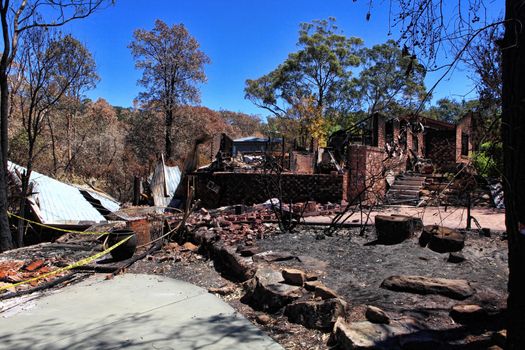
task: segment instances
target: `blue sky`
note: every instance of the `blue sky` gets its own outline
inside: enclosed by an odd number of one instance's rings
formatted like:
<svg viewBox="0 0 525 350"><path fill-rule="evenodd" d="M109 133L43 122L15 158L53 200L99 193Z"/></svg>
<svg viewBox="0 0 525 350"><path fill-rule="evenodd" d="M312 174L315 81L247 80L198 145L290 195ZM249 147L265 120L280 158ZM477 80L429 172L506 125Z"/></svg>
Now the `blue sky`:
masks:
<svg viewBox="0 0 525 350"><path fill-rule="evenodd" d="M244 84L246 79L259 77L273 69L287 57L288 53L296 50L299 23L333 16L345 35L361 37L367 47L388 40L388 1L375 1L370 22L365 20L369 1L335 0L266 0L262 1L238 0L117 0L115 5L97 13L84 20L73 22L61 30L71 33L90 49L95 59L101 80L96 89L86 94L91 99L104 98L113 105L129 107L141 88L136 83L141 73L134 68L134 63L128 48L134 30L138 28L151 29L156 19L160 19L169 24L183 23L201 45L201 49L211 58L212 63L206 67L208 82L201 86L201 104L213 109L225 109L266 116L265 112L244 99ZM457 71L453 79L445 81L439 86L434 95L434 100L443 96L451 96L457 98L473 89L472 84L465 77L465 72ZM436 77L431 75L427 80L427 87L431 86ZM498 4L493 4L492 11L499 11Z"/></svg>

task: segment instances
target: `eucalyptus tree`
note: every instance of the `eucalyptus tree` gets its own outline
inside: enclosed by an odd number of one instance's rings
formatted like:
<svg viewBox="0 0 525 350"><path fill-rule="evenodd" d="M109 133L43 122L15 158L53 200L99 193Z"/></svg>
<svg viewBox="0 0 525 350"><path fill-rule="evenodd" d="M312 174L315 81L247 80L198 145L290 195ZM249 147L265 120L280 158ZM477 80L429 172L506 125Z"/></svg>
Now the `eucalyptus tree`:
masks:
<svg viewBox="0 0 525 350"><path fill-rule="evenodd" d="M362 69L355 85L361 102L361 106L370 115L377 112L391 114L400 109L409 110L415 110L423 100L426 92L424 81L426 70L413 56L404 53L395 41L390 40L385 43L376 45L370 48L364 48L361 55L362 59Z"/></svg>
<svg viewBox="0 0 525 350"><path fill-rule="evenodd" d="M347 37L341 33L335 23L334 17L327 20L317 20L310 23L301 23L298 42L299 50L289 54L286 60L275 69L262 77L255 79L247 79L245 87L245 97L257 106L267 110L276 117L286 117L289 111L307 100L313 99L315 108L319 109L324 117L328 111L340 105L346 97L341 95L348 85L354 68L360 64L359 49L363 40L353 37Z"/></svg>
<svg viewBox="0 0 525 350"><path fill-rule="evenodd" d="M143 74L139 82L146 90L139 94L139 99L149 108L160 111L164 114L165 134L165 151L167 160L171 160L173 153L172 129L177 108L185 104L199 102L200 98L198 84L206 82L204 66L211 61L200 48L199 43L190 34L183 24L177 24L170 26L160 20L156 20L153 30L138 29L133 33L134 40L129 46L135 61L136 68L142 70Z"/></svg>

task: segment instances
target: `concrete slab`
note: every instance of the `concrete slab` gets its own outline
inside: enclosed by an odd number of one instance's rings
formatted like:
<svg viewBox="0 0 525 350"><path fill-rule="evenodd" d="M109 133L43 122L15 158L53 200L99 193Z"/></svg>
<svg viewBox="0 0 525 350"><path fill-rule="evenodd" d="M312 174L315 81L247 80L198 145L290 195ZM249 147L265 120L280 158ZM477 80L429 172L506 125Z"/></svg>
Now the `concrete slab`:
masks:
<svg viewBox="0 0 525 350"><path fill-rule="evenodd" d="M33 301L31 309L24 308L18 313L0 314L0 347L7 349L123 349L244 349L257 350L261 349L282 350L281 346L275 342L223 301L201 288L188 283L160 276L125 274L110 280L104 280L99 276L92 277L78 284L65 288L54 294Z"/></svg>

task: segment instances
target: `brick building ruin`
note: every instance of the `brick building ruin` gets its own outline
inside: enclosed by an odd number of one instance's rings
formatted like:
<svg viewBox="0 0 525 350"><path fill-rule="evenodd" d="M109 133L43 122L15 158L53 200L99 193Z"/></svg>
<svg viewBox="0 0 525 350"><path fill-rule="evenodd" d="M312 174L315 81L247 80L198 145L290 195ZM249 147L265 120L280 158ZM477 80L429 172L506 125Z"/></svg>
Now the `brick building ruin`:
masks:
<svg viewBox="0 0 525 350"><path fill-rule="evenodd" d="M207 208L236 204L249 205L262 202L272 197L278 197L287 202L312 201L322 202L375 204L384 202L386 193L396 176L409 172L420 174L444 173L454 171L462 164L466 164L480 142L480 135L477 114L471 112L462 117L457 124L425 118L409 116L392 119L376 113L350 131L339 131L331 136L328 147L316 147L313 142L310 150L301 150L294 147L286 148L284 139L245 138L234 140L223 134L217 136L210 146L210 156L212 163L192 174L197 196ZM273 160L273 165L268 165L268 156Z"/></svg>

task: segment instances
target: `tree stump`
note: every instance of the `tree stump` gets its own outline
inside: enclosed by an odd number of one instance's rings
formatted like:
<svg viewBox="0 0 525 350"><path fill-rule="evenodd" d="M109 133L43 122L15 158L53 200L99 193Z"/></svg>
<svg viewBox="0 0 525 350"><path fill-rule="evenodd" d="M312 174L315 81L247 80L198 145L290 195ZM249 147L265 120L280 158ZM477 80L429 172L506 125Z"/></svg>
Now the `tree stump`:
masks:
<svg viewBox="0 0 525 350"><path fill-rule="evenodd" d="M428 245L428 248L436 252L441 253L454 252L462 250L464 246L465 236L457 230L441 226L433 225L429 225L424 227L419 240L420 245L424 247Z"/></svg>
<svg viewBox="0 0 525 350"><path fill-rule="evenodd" d="M403 242L405 239L409 238L413 235L414 229L413 221L410 217L400 216L391 216L377 215L375 218L375 226L377 235L377 239L379 243L388 244L395 244Z"/></svg>

